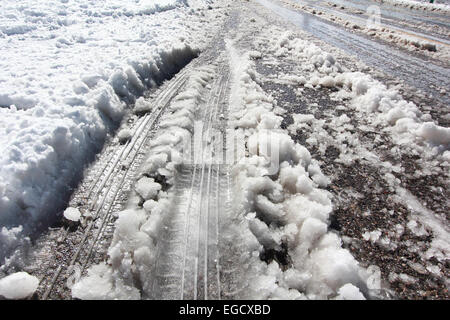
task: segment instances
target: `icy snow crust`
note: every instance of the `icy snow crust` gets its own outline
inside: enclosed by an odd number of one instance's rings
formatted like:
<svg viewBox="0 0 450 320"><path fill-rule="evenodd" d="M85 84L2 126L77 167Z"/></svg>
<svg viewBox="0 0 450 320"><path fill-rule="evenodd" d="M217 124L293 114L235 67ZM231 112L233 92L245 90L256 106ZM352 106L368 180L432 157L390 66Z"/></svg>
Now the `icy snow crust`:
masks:
<svg viewBox="0 0 450 320"><path fill-rule="evenodd" d="M196 56L203 43L192 35L197 31L202 31L200 19L194 19L198 14L194 9L210 1L161 0L153 1L50 1L38 2L5 0L0 3L0 67L2 71L0 78L0 226L10 227L24 224L23 234L27 235L36 224L46 224L67 199L69 188L79 181L84 167L101 148L108 134L117 127L129 107L148 89L156 86ZM6 251L0 252L0 261L5 257ZM121 139L127 140L126 133L121 133Z"/></svg>

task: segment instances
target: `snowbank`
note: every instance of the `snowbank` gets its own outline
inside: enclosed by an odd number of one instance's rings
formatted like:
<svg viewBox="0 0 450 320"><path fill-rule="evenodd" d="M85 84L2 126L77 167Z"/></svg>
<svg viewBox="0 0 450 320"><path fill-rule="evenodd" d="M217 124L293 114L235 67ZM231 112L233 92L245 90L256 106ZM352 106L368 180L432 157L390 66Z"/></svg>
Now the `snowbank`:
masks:
<svg viewBox="0 0 450 320"><path fill-rule="evenodd" d="M204 7L209 1L164 0L150 1L55 1L37 2L4 0L0 5L0 66L2 70L0 81L0 225L9 228L24 224L23 234L29 234L38 225L44 227L54 218L57 211L62 210L71 190L81 178L84 166L94 159L95 154L100 150L108 134L116 128L129 108L148 89L156 86L176 72L196 56L208 38L203 27L201 12L187 8L190 4ZM7 253L3 250L0 254L0 264Z"/></svg>

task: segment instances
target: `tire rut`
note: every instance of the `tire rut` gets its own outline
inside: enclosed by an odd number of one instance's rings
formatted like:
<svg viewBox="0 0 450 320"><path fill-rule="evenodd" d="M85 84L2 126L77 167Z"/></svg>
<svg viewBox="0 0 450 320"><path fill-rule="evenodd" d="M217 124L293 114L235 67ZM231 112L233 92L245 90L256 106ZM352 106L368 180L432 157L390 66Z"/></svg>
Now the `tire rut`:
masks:
<svg viewBox="0 0 450 320"><path fill-rule="evenodd" d="M202 114L197 115L197 121L202 121L202 144L198 150L202 150L202 154L191 164L181 165L178 169L174 189L175 199L171 216L166 219L157 252L157 264L154 269L152 290L154 299L222 299L221 267L219 261L220 231L219 224L223 211L229 207L229 173L226 165L220 164L220 159L215 163L211 145L214 140L213 134L223 127L223 122L218 115L226 112L227 103L226 99L230 74L227 65L220 65L218 73L218 77L213 85Z"/></svg>
<svg viewBox="0 0 450 320"><path fill-rule="evenodd" d="M158 96L151 102L156 106L151 113L146 114L137 120L132 129L132 139L118 148L113 144L108 146L94 166L86 173L86 177L72 197L69 206L79 208L84 214L89 213L92 218L87 222L85 227L70 234L68 229L60 228L56 233L46 238L41 246L47 249L44 253L55 255L56 259L47 259L47 263L52 264L43 269L49 270L42 278L37 292L40 299L70 299L70 291L67 285L73 272L83 272L91 265L104 259L114 231L114 213L120 211L128 199L128 195L134 180L135 174L145 158L152 137L157 127L159 119L172 100L184 86L188 77L189 67L186 67L160 90Z"/></svg>

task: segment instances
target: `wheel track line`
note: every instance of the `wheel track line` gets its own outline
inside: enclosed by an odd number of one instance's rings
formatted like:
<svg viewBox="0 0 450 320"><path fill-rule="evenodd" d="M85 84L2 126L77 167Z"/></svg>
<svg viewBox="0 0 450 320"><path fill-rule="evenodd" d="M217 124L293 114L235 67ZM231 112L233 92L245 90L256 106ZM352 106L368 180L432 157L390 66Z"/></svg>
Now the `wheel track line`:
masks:
<svg viewBox="0 0 450 320"><path fill-rule="evenodd" d="M220 171L221 167L220 163L223 161L226 154L222 153L218 154L223 158L218 161L216 180L216 198L215 217L216 215L215 223L216 241L215 246L216 250L215 254L216 268L216 277L215 281L217 282L217 299L220 300L222 295L221 291L220 272L221 274L220 259L220 250L219 246L220 242L220 229L219 225L220 201ZM229 82L231 78L231 72L232 71L228 70L227 77L224 87L225 91L227 89ZM226 144L227 146L226 137L226 132L223 132L222 136L223 140L222 149L222 151L225 146L225 153L226 153ZM225 110L225 103L222 107L222 114ZM227 185L227 191L229 191L229 185ZM226 171L227 177L228 175L228 171ZM216 114L214 119L217 119ZM227 204L224 206L227 207Z"/></svg>
<svg viewBox="0 0 450 320"><path fill-rule="evenodd" d="M204 220L208 217L204 215L203 196L203 188L204 174L206 163L206 157L208 157L209 145L205 149L202 150L202 177L201 184L199 189L200 193L200 205L198 215L198 223L197 244L195 262L194 292L194 298L196 301L198 297L199 263L200 258L201 230L202 232L201 226L204 225L206 234L208 231L208 226ZM209 108L209 118L207 121L208 127L205 133L206 141L206 143L211 142L207 140L211 137L211 128L213 109L216 108L220 100L220 93L214 96L213 108ZM207 179L207 188L206 192L207 200L207 211L209 211L210 199L210 191L211 169L211 164L209 164ZM204 276L205 286L204 290L207 290L206 286L207 280L207 273L205 272ZM205 259L207 259L207 243L206 241L205 250ZM205 269L207 269L207 260L205 264ZM220 88L221 81L219 80L219 87Z"/></svg>
<svg viewBox="0 0 450 320"><path fill-rule="evenodd" d="M110 167L106 176L108 177L117 165L120 160L121 160L124 153L127 149L131 149L134 145L142 130L143 126L149 115L147 112L144 116L139 118L133 126L133 131L132 135L133 139L131 141L127 141L125 145L121 146L121 149L119 153L114 152L112 146L108 146L109 150L108 153L110 156L105 165L101 167L101 170L96 169L98 171L91 183L87 197L89 199L93 193L98 196L99 191L103 189L104 186L107 181L107 177L102 179L102 177L107 168ZM97 182L102 181L100 184ZM139 130L139 134L137 133ZM111 167L112 161L113 163Z"/></svg>
<svg viewBox="0 0 450 320"><path fill-rule="evenodd" d="M188 201L187 200L188 205L185 211L184 216L184 229L183 235L184 241L181 243L184 244L183 261L182 266L183 264L181 279L180 290L181 300L184 296L185 284L185 266L187 262L187 243L189 242L190 228L190 220L189 213L193 207L194 197L194 190L198 173L198 165L194 164L193 173L189 175L190 171L185 172L181 172L181 177L176 178L179 182L183 180L191 182L189 190ZM152 286L152 290L153 294L160 294L156 289L161 287L158 283L157 278L165 278L166 276L164 273L158 274L163 259L158 259L154 268L154 277ZM164 238L170 235L170 232L165 232L162 236L162 242L171 243L173 239L171 241L170 236L167 242ZM162 253L163 247L160 243L157 250L157 257L161 257ZM194 142L195 141L191 140L191 155L193 154L195 157L194 146ZM192 179L184 178L184 174L188 174L191 178ZM172 286L176 286L175 284L171 285L164 284L165 287ZM172 217L168 220L176 218L176 214Z"/></svg>
<svg viewBox="0 0 450 320"><path fill-rule="evenodd" d="M150 116L145 120L139 135L143 137L137 149L132 157L131 163L135 163L134 162L145 143L148 141L150 132L159 119L162 114L177 94L180 88L186 83L187 79L183 78L180 82L176 82L176 84L170 88L169 92L165 94L165 96L157 103L159 104L162 102L163 105L157 113L155 117L152 121ZM119 187L118 190L114 193L113 200L106 211L106 215L100 227L96 237L91 247L88 252L88 255L86 259L85 264L83 264L82 271L83 271L89 261L90 257L95 246L103 231L107 221L111 218L112 213L111 209L114 204L114 201L120 189ZM119 185L122 186L132 166L130 165L125 173L124 173ZM129 156L134 145L133 146L125 157ZM172 90L175 90L174 94L171 96ZM143 136L142 133L145 129L145 133ZM168 99L167 102L163 100ZM152 123L149 125L150 120Z"/></svg>
<svg viewBox="0 0 450 320"><path fill-rule="evenodd" d="M205 248L204 259L204 299L207 300L208 298L208 262L209 258L208 254L209 240L209 229L210 227L209 222L211 210L211 189L210 183L212 179L212 163L209 164L208 183L207 190L208 188L207 212L205 218L206 219L205 224L206 229L205 232L205 239L204 244ZM220 83L220 88L219 93L215 107L210 113L209 126L207 134L208 138L212 138L211 133L214 124L213 119L216 119L219 108L219 106L222 101L223 95L225 91L228 84L229 78L229 72L227 75L222 77ZM209 150L211 153L210 161L213 161L212 153L213 149L211 147ZM218 207L219 202L219 198L217 197L216 199ZM221 72L222 76L225 68L222 68ZM217 183L219 183L219 175L217 175ZM200 240L200 234L199 237Z"/></svg>
<svg viewBox="0 0 450 320"><path fill-rule="evenodd" d="M147 113L143 118L135 132L133 142L126 145L122 149L114 163L112 167L108 172L97 191L93 202L90 207L92 211L97 204L99 198L100 190L102 190L106 184L106 183L110 181L110 178L113 172L117 172L120 168L119 169L117 165L122 158L127 146L130 148L126 155L127 157L136 144L139 139L143 140L142 136L142 132L147 126L151 118L151 114ZM179 82L179 81L184 79L186 72L183 73L185 74L181 74L177 81L168 87L167 90L170 93ZM102 200L101 206L97 207L95 219L96 221L98 213L103 205L106 197L109 192L110 188L108 188ZM163 96L159 98L154 104L160 104L162 100L166 98L168 92L164 91ZM141 148L143 141L142 141L138 148ZM158 111L161 113L163 108Z"/></svg>
<svg viewBox="0 0 450 320"><path fill-rule="evenodd" d="M118 154L114 152L109 152L113 154L109 159L106 165L102 167L101 173L97 175L97 177L91 184L90 190L88 194L88 199L92 193L96 186L98 186L96 194L96 197L98 197L99 191L102 190L112 172L117 168L117 165L121 159L126 158L129 154L139 138L142 132L145 128L149 121L153 113L146 113L145 116L139 118L137 122L133 128L134 130L132 135L133 139L129 141L123 146ZM168 84L168 88L164 89L162 97L157 97L157 101L153 104L159 105L161 100L163 100L167 94L167 91L171 92L178 82L181 79L187 75L187 71L185 67L180 73L176 75L177 79L173 82ZM100 185L98 183L106 169L111 163L112 159L116 156L116 159L113 164L111 169L109 169L108 173ZM125 157L122 156L127 150L127 152Z"/></svg>
<svg viewBox="0 0 450 320"><path fill-rule="evenodd" d="M96 198L100 190L102 190L107 180L108 179L102 179L103 174L111 163L113 163L111 169L110 167L106 176L108 177L117 165L126 149L126 147L132 142L128 141L125 145L121 146L121 149L119 153L115 153L110 151L111 156L108 160L107 165L103 166L99 173L91 184L90 190L87 196L88 200L94 192ZM144 121L144 116L138 120L138 123L134 127L134 131L132 136L135 137L137 132ZM102 181L99 185L98 183L101 179Z"/></svg>
<svg viewBox="0 0 450 320"><path fill-rule="evenodd" d="M182 167L177 176L173 194L183 195L183 190L187 190L187 197L180 196L174 203L174 213L167 217L158 247L157 254L158 259L152 272L152 296L161 299L178 297L183 300L189 297L196 299L203 298L208 299L210 295L208 284L217 283L217 291L213 293L220 299L221 294L220 281L219 232L220 178L220 166L215 172L213 166L207 163L208 152L212 152L212 148L204 148L207 142L211 143L212 128L215 124L213 119L218 115L225 94L231 74L223 72L225 67L222 63L216 73L219 75L213 83L206 104L209 108L205 107L200 118L207 124L202 128L201 143L202 149L200 163L194 163L191 169ZM195 141L191 141L191 147L194 146ZM214 192L213 185L217 186ZM209 246L215 249L209 250ZM180 257L178 261L173 259ZM214 266L212 271L210 265ZM181 224L185 225L180 229ZM195 154L195 150L190 148Z"/></svg>
<svg viewBox="0 0 450 320"><path fill-rule="evenodd" d="M115 182L116 175L115 174L113 180L109 185L107 190L105 193L99 206L97 206L96 214L95 218L91 222L89 226L89 232L92 227L100 212L104 205L107 198L111 191L112 187L116 185ZM146 113L146 118L143 122L142 130L139 132L139 136L134 140L133 148L141 136L143 129L147 126L150 119L150 115ZM108 182L113 172L117 172L120 168L119 169L117 165L118 161L113 168L114 168L107 176L104 181ZM145 141L145 138L142 138L138 148L139 151ZM168 94L164 94L164 96L155 103L159 104ZM73 264L77 257L79 253L72 259L71 265ZM121 182L123 183L125 175L130 170L131 166L127 170ZM171 92L175 86L171 86L171 87L167 89ZM93 209L97 203L96 202L91 205ZM161 108L158 115L162 112L164 108ZM180 86L185 82L181 81ZM113 197L116 197L118 190ZM157 115L154 121L156 121L158 117ZM150 128L148 128L147 132L150 131ZM108 211L111 207L111 204L108 209ZM81 249L81 246L78 248ZM135 155L137 155L137 151Z"/></svg>
<svg viewBox="0 0 450 320"><path fill-rule="evenodd" d="M198 294L198 270L199 254L200 240L199 242L200 236L201 226L202 208L203 188L203 184L206 164L203 159L201 174L201 178L200 182L199 193L200 197L199 206L197 229L197 242L196 253L194 259L195 263L194 270L195 275L194 280L194 288L193 286L194 294L194 300L197 300Z"/></svg>
<svg viewBox="0 0 450 320"><path fill-rule="evenodd" d="M219 200L220 182L219 178L220 174L220 164L218 165L216 182L217 180L216 193L216 208L215 212L216 220L215 218L216 234L216 257L215 262L216 260L216 278L218 293L218 300L222 299L221 298L221 291L220 274L221 270L219 261L220 257L219 244L219 210L220 202Z"/></svg>
<svg viewBox="0 0 450 320"><path fill-rule="evenodd" d="M206 241L204 241L204 267L203 282L205 294L204 297L205 301L207 298L208 258L208 233L209 227L208 223L210 210L211 191L210 187L212 175L212 164L208 164L207 187L206 194L207 198L206 209L207 211L205 215L203 202L200 200L200 210L198 220L199 230L198 228L197 243L197 252L195 268L194 289L194 299L198 298L199 265L200 255L201 233L200 235L201 225L205 226ZM209 118L207 118L208 127L205 133L206 141L209 142L209 146L202 151L204 156L202 159L204 169L206 162L206 156L209 161L212 161L211 134L213 123L213 115L215 116L219 107L224 89L224 66L220 70L221 77L220 75L218 86L218 91L215 95L214 99L213 108L209 108ZM201 185L200 190L200 194L203 198L203 188ZM202 179L202 185L203 183L203 177Z"/></svg>
<svg viewBox="0 0 450 320"><path fill-rule="evenodd" d="M192 176L192 180L188 199L188 207L184 215L185 224L184 229L184 242L183 261L183 265L181 283L181 299L182 301L184 296L185 280L185 270L187 255L187 244L189 240L189 230L190 226L189 221L190 221L189 216L189 212L190 212L193 200L193 191L196 177L197 173L197 166L194 161L194 168ZM194 141L192 141L192 145L194 145ZM195 150L194 152L194 157L195 155Z"/></svg>
<svg viewBox="0 0 450 320"><path fill-rule="evenodd" d="M211 191L212 169L212 164L209 165L208 178L207 186L208 194L207 192L208 196L206 207L207 207L207 211L205 219L206 219L205 224L205 237L204 244L205 248L204 259L204 276L204 299L207 300L208 298L208 245L209 223L209 219L211 207L211 202L210 204L211 196L210 198Z"/></svg>
<svg viewBox="0 0 450 320"><path fill-rule="evenodd" d="M200 203L200 210L198 214L198 223L197 246L195 261L194 293L194 299L198 299L198 287L200 278L199 275L199 262L201 259L200 253L201 235L200 233L202 224L205 228L205 240L203 244L204 246L204 272L203 276L204 294L204 300L208 298L208 257L209 236L208 238L209 230L209 217L211 209L211 194L212 164L209 164L208 176L206 194L207 198L206 209L206 215L204 211L205 208L201 200ZM218 91L215 95L214 107L209 109L209 116L207 120L208 127L205 133L206 141L211 143L211 133L213 125L213 119L217 114L220 104L222 100L223 94L228 82L228 78L224 76L224 69L223 65L220 71L221 77L219 78ZM202 198L204 193L203 190L203 176L205 165L205 153L212 152L212 148L210 147L203 150L203 154L202 161L203 165L202 170L202 180L200 188L200 197ZM209 160L212 161L212 154L209 154Z"/></svg>
<svg viewBox="0 0 450 320"><path fill-rule="evenodd" d="M162 96L157 98L159 99L154 103L161 106L161 102L168 98L170 99L159 109L151 126L147 126L151 119L152 114L147 113L139 128L135 130L140 130L139 134L141 134L144 128L148 127L146 133L147 135L172 99L177 94L179 89L186 83L187 68L184 68L181 73L178 74L177 79L168 85L168 88L163 89ZM85 243L94 224L99 217L99 214L108 196L115 181L114 177L113 180L104 194L101 204L97 208L94 219L90 222L76 251L66 269L68 269L74 265ZM41 299L46 300L51 293L56 282L61 274L63 267L60 265L54 273L51 281ZM114 163L113 168L116 170L110 170L104 179L102 185L104 186L111 178L112 173L117 171L119 169L117 165L126 148L125 147L121 149L120 155ZM132 160L133 161L147 138L143 138ZM92 210L98 202L98 195L101 189L97 193L96 198L91 206ZM119 192L120 188L114 193L111 203L113 203ZM131 165L127 168L127 172L123 175L122 184L131 167ZM130 148L130 153L132 147L134 147L139 139L138 136L134 141L133 145ZM89 252L92 252L92 248L97 242L99 234L98 234L94 243ZM109 165L114 157L111 157L105 167ZM112 206L110 204L108 211ZM173 89L177 89L175 93ZM125 146L131 145L130 143ZM104 225L104 220L102 226Z"/></svg>
<svg viewBox="0 0 450 320"><path fill-rule="evenodd" d="M183 254L183 263L181 283L181 300L185 299L184 298L184 294L186 278L186 268L188 253L187 255L189 240L190 242L190 223L192 214L191 213L192 207L193 209L192 203L194 184L195 179L192 179L192 183L190 191L189 202L188 208L185 212L185 238ZM202 167L200 185L199 193L201 198L201 194L204 172L204 150L202 150L202 157L201 155ZM197 284L195 278L194 289L194 296L197 297ZM210 90L210 96L208 100L210 102L212 94L216 90ZM194 176L197 170L197 165L194 161ZM206 114L209 108L205 108L205 114L204 118L206 118ZM214 87L217 91L217 85L214 85ZM202 145L203 143L203 132L202 134ZM216 97L212 97L213 99ZM195 155L195 149L194 152ZM201 206L201 200L200 203Z"/></svg>

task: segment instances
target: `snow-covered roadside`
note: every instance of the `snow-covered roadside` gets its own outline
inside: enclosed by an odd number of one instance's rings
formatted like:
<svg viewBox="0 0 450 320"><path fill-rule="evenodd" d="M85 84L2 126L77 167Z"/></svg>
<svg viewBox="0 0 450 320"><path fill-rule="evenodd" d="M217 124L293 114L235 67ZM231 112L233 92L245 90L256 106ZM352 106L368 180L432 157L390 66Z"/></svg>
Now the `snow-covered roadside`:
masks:
<svg viewBox="0 0 450 320"><path fill-rule="evenodd" d="M395 88L388 89L385 85L374 79L370 75L359 72L352 72L344 71L336 62L335 58L315 45L297 38L292 34L286 33L283 37L280 31L274 33L274 38L278 39L279 49L277 55L293 55L297 60L311 63L303 65L303 69L310 72L309 78L301 79L305 86L318 89L321 87L334 88L339 90L329 96L339 102L350 101L350 105L356 116L367 119L371 124L382 132L389 134L397 145L394 149L405 151L412 155L420 155L423 159L425 168L439 165L445 168L450 168L450 128L442 127L434 123L429 114L424 114L411 102L405 101ZM410 196L408 202L420 214L410 219L417 219L433 231L435 240L431 245L430 253L425 255L429 258L434 256L441 261L448 260L450 239L448 232L442 230L437 222L430 222L428 211L422 210L412 203ZM354 157L377 158L377 155L372 154L346 134L341 136L342 144L333 146L340 149L339 161L349 164L353 161ZM313 115L296 115L294 119L294 123L289 129L294 133L309 123L320 120L315 119ZM320 125L316 129L316 134L309 139L316 139L322 149L327 149L327 132L317 130ZM349 118L344 114L336 120L334 127L340 127L351 126ZM362 147L362 151L350 155L346 147L349 142L355 148ZM395 181L391 173L392 179L392 185L401 198L405 198L402 190ZM387 171L396 170L387 164ZM297 93L302 95L302 88Z"/></svg>
<svg viewBox="0 0 450 320"><path fill-rule="evenodd" d="M388 88L370 75L360 72L351 72L344 69L336 62L336 58L309 41L298 38L292 33L287 32L283 34L278 30L273 30L275 42L279 43L276 56L291 55L300 61L305 61L301 66L302 75L287 75L285 80L294 82L302 86L319 89L322 87L338 89L330 96L337 101L343 101L350 100L352 108L360 114L370 118L373 124L392 135L395 141L403 147L408 148L416 154L424 154L426 158L435 160L444 164L449 162L450 129L435 124L429 114L423 114L414 103L405 101L401 96L396 88ZM301 95L303 89L299 88L297 94Z"/></svg>
<svg viewBox="0 0 450 320"><path fill-rule="evenodd" d="M4 1L0 4L0 52L2 56L0 82L0 226L2 231L0 261L38 226L44 226L55 217L55 211L62 209L71 188L81 179L83 168L93 159L107 137L118 125L130 106L148 89L156 86L176 72L199 53L210 36L204 26L205 18L214 22L215 10L206 10L211 1L158 0L154 1L47 1L43 3Z"/></svg>
<svg viewBox="0 0 450 320"><path fill-rule="evenodd" d="M403 110L405 102L364 73L349 73L339 66L334 57L311 43L297 38L279 28L266 28L256 44L261 51L246 51L241 46L240 39L229 40L227 45L233 76L229 109L229 127L239 129L246 137L248 152L233 168L234 198L233 222L223 231L229 239L231 248L239 247L234 258L243 269L235 273L243 272L242 291L237 295L241 298L270 299L282 298L289 299L359 299L377 292L380 288L380 270L375 266L361 268L348 250L342 249L342 240L335 232L328 229L333 208L329 192L324 190L330 181L321 172L319 165L311 156L308 150L291 139L288 131L280 129L282 109L276 107L277 103L261 89L253 60L261 57L264 47L280 57L291 54L303 70L298 74L291 74L280 80L296 83L300 96L303 86L319 89L330 86L336 90L336 100L351 101L351 107L362 117L366 117L402 142L387 120L382 117L385 103ZM168 203L164 197L164 188L170 187L170 178L174 172L166 154L173 151L172 146L178 144L187 132L175 126L169 126L156 141L165 142L156 148L147 161L147 174L134 186L139 195L126 211L120 213L108 263L93 267L87 276L73 286L72 294L79 298L137 298L149 293L149 275L154 263L155 248L161 221ZM443 163L445 146L433 144L431 140L417 138L409 132L417 152L435 150L438 162ZM267 129L273 136L269 150L279 149L281 165L275 174L269 172L271 152L264 148L267 142ZM368 103L357 99L369 92L373 87L381 96L372 112L366 113ZM298 116L291 130L302 129L301 123L313 122L313 115ZM336 130L352 128L348 116L335 119ZM369 241L385 241L375 229L365 235ZM319 132L310 139L317 138L317 144L326 144L326 137ZM184 123L188 126L193 124L189 119L172 121L163 119L163 123ZM362 146L354 158L362 156L374 157ZM420 115L412 119L419 125L428 120ZM350 161L351 154L343 152L342 161ZM342 149L345 151L345 139L353 138L347 135L342 137ZM347 74L340 81L338 75ZM165 147L169 140L171 147ZM187 112L180 110L180 115Z"/></svg>
<svg viewBox="0 0 450 320"><path fill-rule="evenodd" d="M332 55L321 48L301 38L297 35L275 27L269 31L271 35L257 40L255 56L264 57L264 65L271 70L276 70L280 77L270 78L270 83L289 84L298 99L294 99L308 105L298 104L297 114L292 115L294 123L288 127L292 136L305 137L306 145L325 158L332 156L328 151L335 150L336 157L321 164L337 163L350 167L360 164L357 171L366 165L376 168L380 178L387 187L382 192L392 194L392 201L408 208L404 225L397 225L396 229L368 230L362 237L394 253L399 246L408 247L408 251L418 255L419 259L410 264L420 271L419 275L427 274L445 282L446 276L445 263L448 259L450 238L444 210L434 212L426 208L430 203L428 199L418 198L405 189L413 186L406 185L398 177L406 172L408 163L389 160L406 155L418 158L415 177L442 176L443 185L448 185L449 159L449 129L435 124L430 115L420 111L416 105L403 99L397 87L388 88L367 74L359 72L350 72L337 62L341 57ZM420 240L402 242L401 237L407 227L416 237L425 236L430 237L425 246ZM290 72L283 74L279 67L284 59L296 64L291 72L291 66L286 67ZM407 285L420 283L420 278L408 277ZM309 105L310 96L317 96L320 104ZM377 153L375 145L385 147L387 155ZM346 189L336 189L337 198L346 193ZM389 219L395 221L399 213L393 210ZM389 281L402 278L393 272ZM435 181L431 188L438 190L439 181ZM368 190L368 194L378 194L378 190ZM367 194L360 194L353 197L367 197ZM272 39L273 45L267 43L267 38ZM351 219L356 219L359 215L351 215ZM364 229L366 225L355 223ZM283 91L281 85L276 91ZM331 101L324 101L327 95ZM395 258L405 259L403 255ZM271 58L274 53L278 58ZM389 274L388 268L383 271ZM389 136L389 141L383 140ZM354 180L341 176L340 178ZM428 294L423 291L422 296Z"/></svg>
<svg viewBox="0 0 450 320"><path fill-rule="evenodd" d="M317 15L321 18L358 32L363 33L367 35L390 43L413 52L417 52L446 62L450 57L450 49L448 45L432 39L428 39L425 35L421 36L405 30L377 22L376 21L376 11L371 12L372 16L370 21L360 18L347 15L338 15L308 6L308 4L299 4L298 2L289 0L282 0L283 3L297 9L305 11L311 14Z"/></svg>

